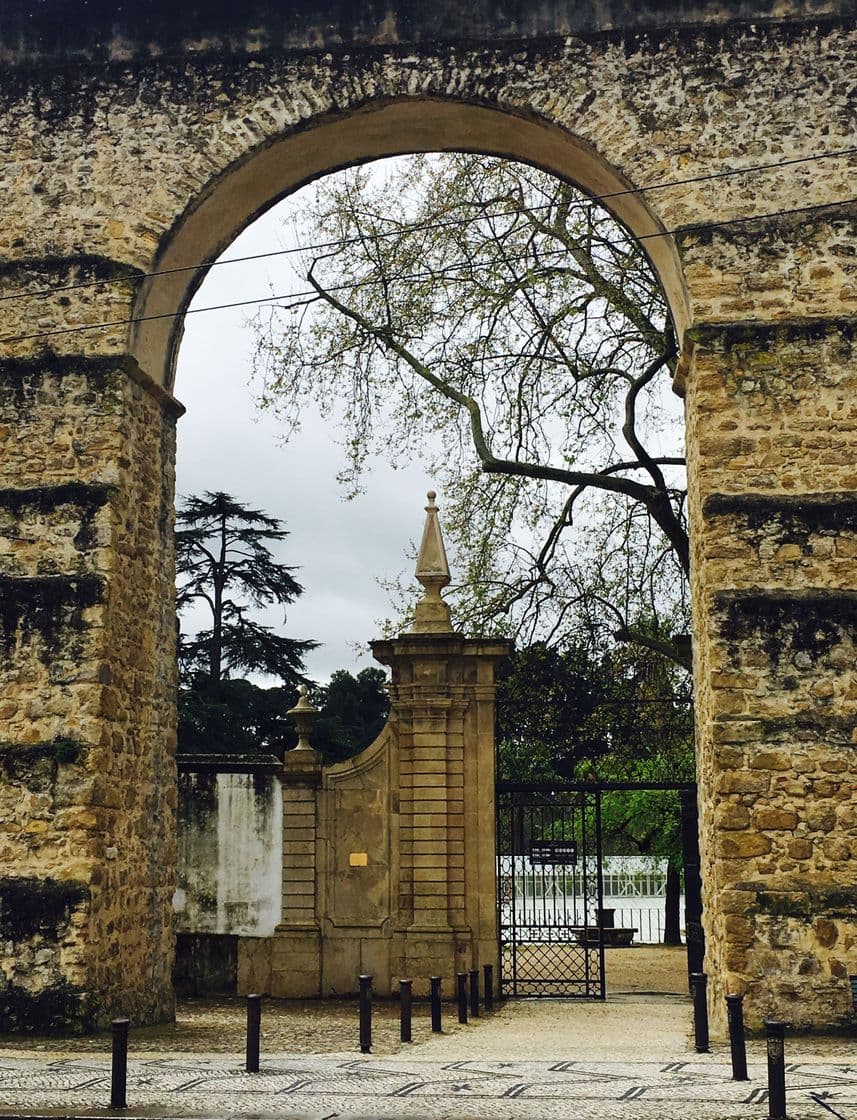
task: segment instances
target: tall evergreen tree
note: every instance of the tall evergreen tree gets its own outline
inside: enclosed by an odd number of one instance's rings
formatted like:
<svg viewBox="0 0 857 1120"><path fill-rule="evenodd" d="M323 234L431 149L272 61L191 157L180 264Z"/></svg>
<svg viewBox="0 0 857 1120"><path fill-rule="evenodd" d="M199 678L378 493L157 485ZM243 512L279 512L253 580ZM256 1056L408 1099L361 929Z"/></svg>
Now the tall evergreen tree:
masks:
<svg viewBox="0 0 857 1120"><path fill-rule="evenodd" d="M188 498L177 514L176 544L177 582L177 608L180 613L192 603L205 602L211 611L211 626L189 638L181 637L179 648L180 666L185 679L204 680L210 692L216 693L222 680L241 670L278 677L284 684L295 685L303 679L304 657L318 643L284 637L248 616L248 608L291 604L304 590L292 575L294 569L275 561L267 543L284 540L288 534L280 520L241 504L225 492L209 492Z"/></svg>
<svg viewBox="0 0 857 1120"><path fill-rule="evenodd" d="M250 609L292 603L303 591L292 575L294 569L276 561L268 545L289 535L279 520L242 504L224 492L209 492L188 498L177 513L176 545L177 563L177 606L180 614L194 603L205 603L210 611L211 624L191 636L179 634L180 679L178 748L180 752L241 753L251 751L280 753L293 743L294 729L285 712L295 702L297 685L304 680L304 656L318 643L285 637L249 616ZM277 677L283 687L264 689L238 675L248 672Z"/></svg>

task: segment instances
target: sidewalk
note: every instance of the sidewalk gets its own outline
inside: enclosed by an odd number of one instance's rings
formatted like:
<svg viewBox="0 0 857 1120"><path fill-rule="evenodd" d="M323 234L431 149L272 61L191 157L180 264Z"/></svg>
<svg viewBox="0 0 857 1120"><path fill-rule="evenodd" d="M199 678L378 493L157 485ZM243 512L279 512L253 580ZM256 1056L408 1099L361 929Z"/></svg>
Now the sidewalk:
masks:
<svg viewBox="0 0 857 1120"><path fill-rule="evenodd" d="M441 1036L427 1036L421 1020L414 1045L383 1057L345 1052L337 1055L294 1056L264 1052L259 1075L243 1073L241 1056L156 1054L134 1057L132 1040L127 1115L160 1117L259 1118L449 1120L568 1118L574 1120L766 1120L768 1115L764 1043L749 1042L750 1082L732 1082L728 1048L716 1043L710 1055L696 1055L689 1036L689 1001L678 997L629 996L604 1004L540 1001L508 1003L498 1012ZM9 1049L0 1052L0 1115L113 1116L109 1109L110 1056L53 1052L33 1058ZM857 1039L788 1038L786 1057L789 1120L857 1120Z"/></svg>

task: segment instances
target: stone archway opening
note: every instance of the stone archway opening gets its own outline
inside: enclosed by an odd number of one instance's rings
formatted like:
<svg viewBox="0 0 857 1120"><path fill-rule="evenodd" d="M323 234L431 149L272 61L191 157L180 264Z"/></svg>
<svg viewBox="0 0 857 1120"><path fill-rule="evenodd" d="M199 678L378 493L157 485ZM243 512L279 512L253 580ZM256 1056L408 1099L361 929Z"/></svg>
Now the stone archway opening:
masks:
<svg viewBox="0 0 857 1120"><path fill-rule="evenodd" d="M311 956L323 959L323 945L319 948L318 942L324 940L323 934L319 934L317 929L311 933L306 930L300 931L295 927L291 932L291 940L288 952L282 949L274 951L273 959L280 962L273 967L277 978L272 983L271 979L272 959L270 952L266 957L264 953L259 953L254 950L255 962L252 968L247 967L239 968L239 973L243 976L244 984L256 989L261 988L267 990L271 987L278 994L292 994L309 995L316 994L320 991L342 991L348 977L347 968L353 965L352 972L355 977L359 968L359 961L348 958L350 964L346 965L341 959L337 972L335 982L325 980L323 965L318 964L312 968L305 967L306 976L300 978L295 970L291 970L289 980L285 979L282 962L289 955L294 953L295 937L298 933L305 939L301 944L301 949L297 956L306 962ZM577 175L585 171L593 183L598 183L590 189L612 193L605 189L612 183L618 198L622 203L634 198L639 203L639 197L630 192L627 187L620 187L616 186L617 179L602 169L596 177L592 178L592 168L595 162L591 153L585 153L585 158L582 158L580 152L575 151L572 143L572 151L565 154L567 159L574 158L577 162ZM460 966L468 953L473 951L462 947L463 943L457 948L454 955ZM633 217L639 226L642 218L635 208L624 205L626 216ZM548 161L548 157L553 161L558 160L558 155L550 152L538 159L541 166ZM484 913L480 916L480 921L490 927L493 922L493 915L489 908L487 919ZM487 952L487 942L491 938L483 931L476 939L483 941L482 953ZM167 261L180 258L171 258L168 249L163 255L159 265L163 267L175 267L172 265L167 266ZM313 874L317 875L324 860L319 859L313 863ZM329 830L332 822L326 822L324 833L327 843L330 843ZM444 134L448 141L450 136L459 134L451 130L444 124ZM344 943L341 939L336 952L339 957L343 959L343 947ZM654 246L665 239L660 237L651 238L649 243ZM186 286L191 278L186 275L179 274L179 278ZM391 138L387 137L387 143L395 149L395 132ZM432 143L430 131L426 130L427 134L424 142L428 145ZM332 873L328 870L323 872L327 880L332 880ZM484 834L479 840L480 846L485 847L486 842ZM307 917L304 912L307 906L301 905L302 921ZM468 134L471 138L471 143L475 144L472 126ZM343 916L341 912L338 917L338 925L343 926ZM534 154L536 150L533 146L534 140L530 139L530 151ZM325 906L325 901L319 901L318 906L322 912ZM554 136L554 143L558 150L562 147ZM300 807L304 809L309 802L305 798ZM354 877L354 871L345 871L346 876ZM315 837L311 841L302 839L302 842L315 844ZM490 895L491 891L483 891L479 888L481 893ZM485 822L482 821L482 832L485 832ZM381 985L388 986L388 981L384 980ZM409 120L408 114L404 114L404 120ZM493 881L493 872L487 877ZM376 885L374 889L376 894L380 886ZM310 868L300 869L302 874ZM487 144L488 140L483 138L482 143ZM389 836L383 842L389 844ZM389 961L385 970L389 973ZM203 305L211 300L202 300ZM149 312L145 310L144 319ZM491 819L489 813L485 820ZM518 141L519 148L524 146ZM158 283L157 277L152 283ZM484 785L484 773L481 780ZM494 140L495 145L500 140ZM437 854L432 852L433 858ZM303 898L304 905L307 900ZM417 963L412 960L412 964Z"/></svg>
<svg viewBox="0 0 857 1120"><path fill-rule="evenodd" d="M840 3L823 19L798 0L786 20L762 2L743 15L721 9L598 12L524 8L525 23L512 27L479 14L447 30L436 6L379 27L365 6L351 28L341 10L322 28L301 7L288 24L263 1L254 27L207 10L184 25L94 8L62 37L53 11L12 4L2 111L14 180L3 218L1 284L15 307L2 343L3 494L4 795L9 797L1 851L10 868L0 899L14 949L4 960L4 1000L15 1022L88 1025L132 1010L139 1022L170 1016L174 694L171 541L173 437L178 406L169 392L182 312L209 258L247 221L294 185L342 164L396 151L456 148L502 153L553 170L597 194L647 185L658 190L614 198L615 210L636 236L647 237L685 349L700 772L702 861L706 893L710 1006L722 1020L724 991L744 992L749 1022L773 1015L807 1026L854 1023L850 980L855 942L854 647L855 476L850 402L854 395L853 116L841 91L854 87L854 26Z"/></svg>

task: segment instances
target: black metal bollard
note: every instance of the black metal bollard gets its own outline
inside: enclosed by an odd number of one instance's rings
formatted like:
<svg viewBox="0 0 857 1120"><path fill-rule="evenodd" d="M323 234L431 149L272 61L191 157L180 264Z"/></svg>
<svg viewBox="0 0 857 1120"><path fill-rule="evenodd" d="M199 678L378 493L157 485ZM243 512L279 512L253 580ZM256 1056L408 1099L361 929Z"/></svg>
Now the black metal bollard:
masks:
<svg viewBox="0 0 857 1120"><path fill-rule="evenodd" d="M785 1022L765 1020L764 1024L767 1034L768 1099L769 1105L769 1120L786 1120L786 1101L784 1045Z"/></svg>
<svg viewBox="0 0 857 1120"><path fill-rule="evenodd" d="M746 1049L743 1015L743 995L725 995L729 1032L733 1080L744 1081L748 1080Z"/></svg>
<svg viewBox="0 0 857 1120"><path fill-rule="evenodd" d="M691 980L693 993L695 1048L697 1053L709 1053L709 1032L706 991L707 977L706 973L692 973Z"/></svg>
<svg viewBox="0 0 857 1120"><path fill-rule="evenodd" d="M457 992L458 1014L458 1022L461 1024L467 1024L468 1020L468 1008L467 987L468 975L465 971L457 974Z"/></svg>
<svg viewBox="0 0 857 1120"><path fill-rule="evenodd" d="M361 1053L371 1053L372 1027L371 1023L372 1011L372 983L373 977L369 975L360 975L359 980L359 1040Z"/></svg>
<svg viewBox="0 0 857 1120"><path fill-rule="evenodd" d="M470 1006L470 1015L474 1018L480 1016L480 1002L479 979L479 973L478 969L470 969L469 974Z"/></svg>
<svg viewBox="0 0 857 1120"><path fill-rule="evenodd" d="M247 998L247 1027L245 1068L248 1073L259 1073L260 1050L261 1004L262 998L261 994L249 994Z"/></svg>
<svg viewBox="0 0 857 1120"><path fill-rule="evenodd" d="M111 1093L110 1108L123 1108L127 1107L126 1093L127 1089L127 1063L129 1024L129 1019L117 1019L112 1021L112 1052Z"/></svg>
<svg viewBox="0 0 857 1120"><path fill-rule="evenodd" d="M483 967L484 993L484 1006L486 1010L492 1010L494 1006L493 964L485 964Z"/></svg>
<svg viewBox="0 0 857 1120"><path fill-rule="evenodd" d="M400 1042L412 1042L412 980L402 978L399 982L400 998Z"/></svg>
<svg viewBox="0 0 857 1120"><path fill-rule="evenodd" d="M431 1031L437 1033L442 1031L441 1006L441 977L431 976L430 981Z"/></svg>

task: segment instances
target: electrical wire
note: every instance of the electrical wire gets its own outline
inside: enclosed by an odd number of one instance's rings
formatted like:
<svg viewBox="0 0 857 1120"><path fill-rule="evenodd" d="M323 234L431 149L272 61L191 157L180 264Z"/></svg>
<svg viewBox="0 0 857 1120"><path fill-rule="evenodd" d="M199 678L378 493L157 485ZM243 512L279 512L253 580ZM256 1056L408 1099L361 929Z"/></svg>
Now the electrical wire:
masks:
<svg viewBox="0 0 857 1120"><path fill-rule="evenodd" d="M0 345L9 344L60 335L179 317L187 315L280 301L312 301L323 297L316 289L301 291L201 307L90 324L82 324L21 335L0 337ZM723 227L769 220L773 218L817 212L821 210L840 207L857 203L857 195L833 202L814 204L761 214L688 225L627 238L602 242L612 247L664 237L693 234ZM430 272L407 274L394 278L398 282L415 282L434 278L472 267L472 261ZM388 278L331 286L325 290L330 292L348 290L373 283L388 283ZM545 252L542 256L555 255L566 256L566 251L559 249ZM507 261L530 259L522 255L516 258L510 256Z"/></svg>
<svg viewBox="0 0 857 1120"><path fill-rule="evenodd" d="M363 238L354 237L346 239L315 243L232 258L209 260L190 265L150 271L129 273L122 276L80 281L71 284L29 291L17 291L0 296L0 303L23 298L40 298L82 288L130 282L227 265L277 257L303 252L350 246L361 242ZM744 168L728 168L721 171L674 180L668 180L635 188L628 188L589 197L578 205L582 207L615 199L665 189L773 170L796 165L857 154L856 146L764 164L759 164ZM482 212L469 219L418 223L408 226L408 232L457 227L472 221L514 216L520 211ZM375 234L375 238L399 237L401 231L398 229ZM547 203L528 208L534 211L551 209L553 204Z"/></svg>

